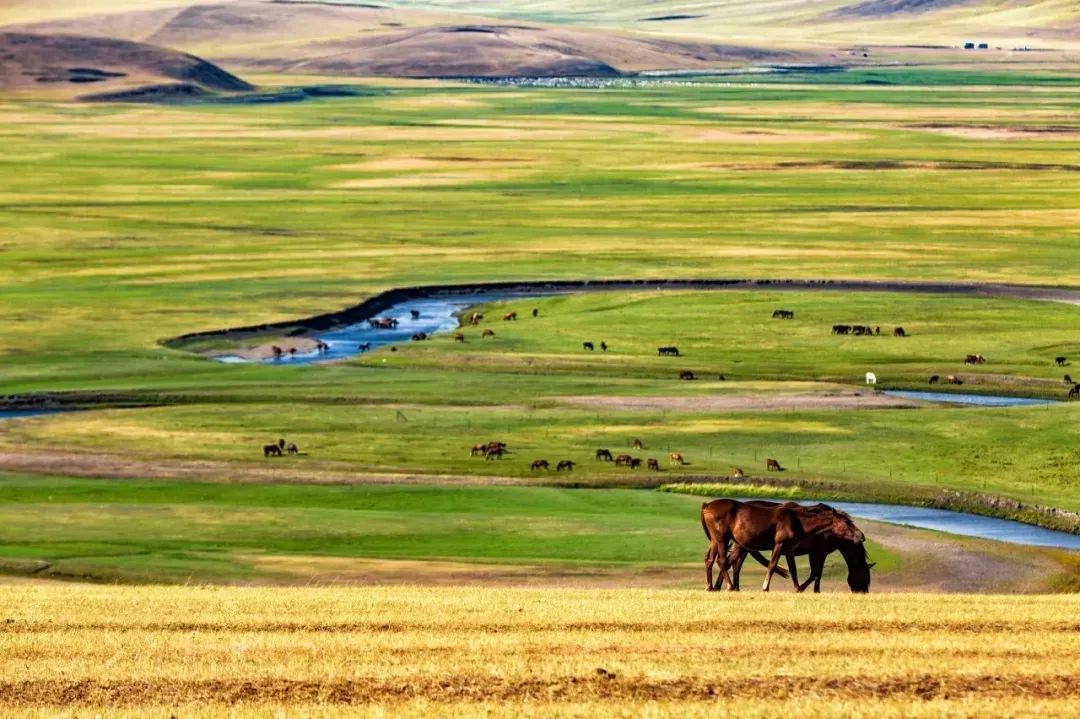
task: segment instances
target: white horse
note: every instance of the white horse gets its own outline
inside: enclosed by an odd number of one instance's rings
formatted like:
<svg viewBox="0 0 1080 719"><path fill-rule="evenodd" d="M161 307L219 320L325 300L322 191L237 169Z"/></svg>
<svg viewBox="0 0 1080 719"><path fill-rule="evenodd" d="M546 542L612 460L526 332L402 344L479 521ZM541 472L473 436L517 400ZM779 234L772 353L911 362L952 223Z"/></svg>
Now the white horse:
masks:
<svg viewBox="0 0 1080 719"><path fill-rule="evenodd" d="M867 372L865 376L865 381L867 385L876 385L877 379L875 373L871 372Z"/></svg>

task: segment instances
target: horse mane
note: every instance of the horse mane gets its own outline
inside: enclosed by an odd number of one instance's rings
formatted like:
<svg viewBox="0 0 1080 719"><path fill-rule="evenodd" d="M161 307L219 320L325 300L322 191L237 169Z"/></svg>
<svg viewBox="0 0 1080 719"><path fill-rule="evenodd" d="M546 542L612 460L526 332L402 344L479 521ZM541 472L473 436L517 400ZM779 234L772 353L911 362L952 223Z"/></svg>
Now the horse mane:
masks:
<svg viewBox="0 0 1080 719"><path fill-rule="evenodd" d="M870 556L867 550L864 542L855 542L848 540L838 540L837 544L842 547L846 547L847 551L841 553L845 555L845 559L854 559L859 560L868 565L870 562Z"/></svg>

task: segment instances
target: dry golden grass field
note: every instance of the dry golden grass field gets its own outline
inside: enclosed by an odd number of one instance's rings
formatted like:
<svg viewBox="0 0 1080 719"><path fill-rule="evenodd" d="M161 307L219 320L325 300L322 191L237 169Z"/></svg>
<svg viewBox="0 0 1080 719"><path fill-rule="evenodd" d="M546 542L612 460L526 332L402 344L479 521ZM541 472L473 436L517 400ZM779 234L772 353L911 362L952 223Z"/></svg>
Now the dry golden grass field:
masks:
<svg viewBox="0 0 1080 719"><path fill-rule="evenodd" d="M1080 596L868 595L710 594L703 591L455 588L140 588L18 583L0 587L0 714L7 716L504 716L899 716L1075 716L1080 708Z"/></svg>

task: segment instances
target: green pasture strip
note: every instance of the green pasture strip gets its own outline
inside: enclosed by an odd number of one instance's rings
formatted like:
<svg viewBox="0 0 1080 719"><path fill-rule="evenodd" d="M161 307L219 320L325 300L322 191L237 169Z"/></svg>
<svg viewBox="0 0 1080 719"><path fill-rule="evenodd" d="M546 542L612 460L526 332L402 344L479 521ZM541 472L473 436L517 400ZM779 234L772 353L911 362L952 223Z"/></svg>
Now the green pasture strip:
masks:
<svg viewBox="0 0 1080 719"><path fill-rule="evenodd" d="M398 559L432 559L508 563L628 566L697 564L706 542L698 518L700 498L644 491L618 490L600 491L545 488L409 487L374 486L340 487L210 485L195 483L83 480L0 474L0 570L15 571L30 558L52 563L49 575L137 581L231 578L244 579L258 574L237 555L280 554ZM875 545L874 558L891 556Z"/></svg>

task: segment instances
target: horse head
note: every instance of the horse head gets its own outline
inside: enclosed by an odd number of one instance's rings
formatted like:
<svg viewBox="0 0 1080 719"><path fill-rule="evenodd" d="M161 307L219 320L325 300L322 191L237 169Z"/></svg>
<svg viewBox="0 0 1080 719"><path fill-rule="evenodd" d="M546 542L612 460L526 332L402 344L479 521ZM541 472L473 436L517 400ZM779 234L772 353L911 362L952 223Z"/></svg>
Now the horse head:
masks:
<svg viewBox="0 0 1080 719"><path fill-rule="evenodd" d="M860 544L865 541L865 535L854 523L851 517L845 512L823 505L818 505L826 507L831 510L832 518L830 531L836 539Z"/></svg>
<svg viewBox="0 0 1080 719"><path fill-rule="evenodd" d="M870 570L877 562L870 562L863 541L857 542L841 541L836 545L848 566L848 583L850 590L854 593L868 593L871 581Z"/></svg>

